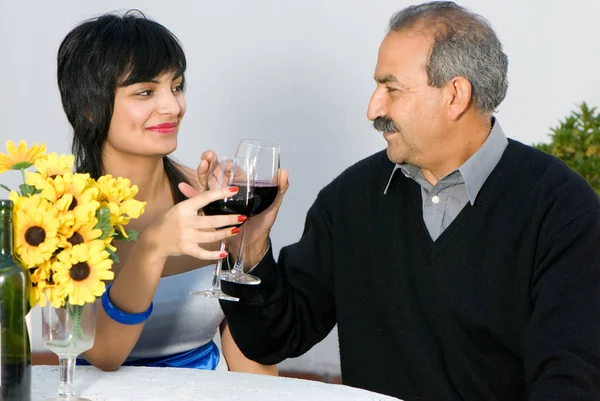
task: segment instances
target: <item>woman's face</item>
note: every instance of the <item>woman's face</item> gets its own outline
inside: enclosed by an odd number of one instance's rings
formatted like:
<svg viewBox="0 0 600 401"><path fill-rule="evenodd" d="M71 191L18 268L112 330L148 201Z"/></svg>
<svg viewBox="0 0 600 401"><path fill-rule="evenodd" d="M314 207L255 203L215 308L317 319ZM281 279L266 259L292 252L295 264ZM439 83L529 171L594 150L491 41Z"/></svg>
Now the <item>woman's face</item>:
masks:
<svg viewBox="0 0 600 401"><path fill-rule="evenodd" d="M122 155L141 156L163 156L175 151L177 144L177 137L180 123L186 111L186 104L182 89L183 76L176 76L172 73L167 73L149 82L143 82L117 88L115 95L114 108L106 141L104 145L104 151L112 154L116 152Z"/></svg>

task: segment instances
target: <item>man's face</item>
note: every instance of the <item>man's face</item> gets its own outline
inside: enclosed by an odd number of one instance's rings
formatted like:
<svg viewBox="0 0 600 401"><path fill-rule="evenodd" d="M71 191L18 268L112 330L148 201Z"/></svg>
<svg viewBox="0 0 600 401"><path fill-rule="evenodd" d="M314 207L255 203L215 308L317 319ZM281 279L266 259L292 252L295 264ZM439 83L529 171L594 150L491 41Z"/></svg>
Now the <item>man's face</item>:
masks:
<svg viewBox="0 0 600 401"><path fill-rule="evenodd" d="M388 143L387 153L390 160L396 163L409 163L426 169L430 163L437 163L435 156L436 149L444 145L444 131L445 113L443 89L429 86L425 68L433 40L431 37L409 30L388 33L380 46L375 74L377 86L368 105L367 117L374 122L374 127L383 133L385 139Z"/></svg>

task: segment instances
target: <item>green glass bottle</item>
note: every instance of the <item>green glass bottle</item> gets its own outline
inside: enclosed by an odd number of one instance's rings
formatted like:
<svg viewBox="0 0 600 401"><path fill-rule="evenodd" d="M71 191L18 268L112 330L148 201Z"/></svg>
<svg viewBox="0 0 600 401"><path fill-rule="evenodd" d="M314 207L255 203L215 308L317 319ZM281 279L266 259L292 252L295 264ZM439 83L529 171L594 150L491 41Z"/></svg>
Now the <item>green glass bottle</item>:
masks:
<svg viewBox="0 0 600 401"><path fill-rule="evenodd" d="M0 401L31 401L31 355L29 337L25 319L25 315L28 311L28 278L25 272L13 258L13 225L12 221L13 203L8 200L0 200Z"/></svg>

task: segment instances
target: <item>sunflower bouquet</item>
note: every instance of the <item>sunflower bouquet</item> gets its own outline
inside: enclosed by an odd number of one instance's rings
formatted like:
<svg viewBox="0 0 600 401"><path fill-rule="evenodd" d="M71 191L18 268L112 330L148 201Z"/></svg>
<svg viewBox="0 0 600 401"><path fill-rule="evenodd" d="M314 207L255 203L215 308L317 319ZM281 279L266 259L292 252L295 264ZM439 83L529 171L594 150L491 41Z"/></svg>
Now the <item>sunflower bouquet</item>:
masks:
<svg viewBox="0 0 600 401"><path fill-rule="evenodd" d="M31 285L29 299L30 306L51 304L55 308L64 307L66 303L82 306L86 303L92 303L106 291L105 280L113 280L112 263L118 261L113 243L115 239L129 241L137 239L137 232L125 229L131 219L139 217L144 211L145 203L134 199L138 188L127 179L104 175L95 180L87 174L73 173L74 155L46 154L46 145L36 143L29 149L23 140L16 147L13 141L6 141L6 154L0 152L0 174L13 170L21 171L23 182L17 192L0 183L1 188L9 191L9 199L13 202L14 240L14 254L19 263L29 272ZM28 171L33 166L36 171Z"/></svg>

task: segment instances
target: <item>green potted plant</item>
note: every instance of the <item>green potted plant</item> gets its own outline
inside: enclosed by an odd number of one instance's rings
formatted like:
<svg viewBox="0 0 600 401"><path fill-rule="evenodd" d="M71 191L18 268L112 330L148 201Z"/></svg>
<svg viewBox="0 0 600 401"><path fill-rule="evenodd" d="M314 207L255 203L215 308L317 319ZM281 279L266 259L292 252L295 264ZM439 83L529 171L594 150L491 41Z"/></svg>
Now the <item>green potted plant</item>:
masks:
<svg viewBox="0 0 600 401"><path fill-rule="evenodd" d="M600 196L600 113L596 113L596 108L589 108L584 101L580 106L563 120L556 128L551 128L550 143L533 144L536 148L560 158L570 167L584 178Z"/></svg>

